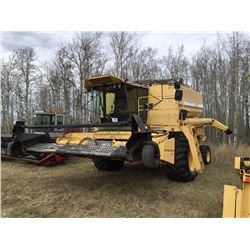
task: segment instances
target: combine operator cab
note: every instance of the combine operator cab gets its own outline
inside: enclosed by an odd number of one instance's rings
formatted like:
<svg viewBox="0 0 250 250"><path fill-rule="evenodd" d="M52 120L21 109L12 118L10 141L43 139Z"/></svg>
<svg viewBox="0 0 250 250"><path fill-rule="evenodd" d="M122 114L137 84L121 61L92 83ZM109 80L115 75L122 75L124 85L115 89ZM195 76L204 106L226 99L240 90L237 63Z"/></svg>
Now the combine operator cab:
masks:
<svg viewBox="0 0 250 250"><path fill-rule="evenodd" d="M43 111L33 111L33 121L32 121L34 126L37 126L37 128L33 128L32 130L33 130L35 134L47 134L47 132L54 141L57 137L64 135L63 134L65 133L65 129L61 128L42 128L42 126L51 126L64 125L65 117L65 113L61 112L46 112L42 110Z"/></svg>
<svg viewBox="0 0 250 250"><path fill-rule="evenodd" d="M34 111L33 114L33 124L34 126L57 125L63 125L64 123L64 113L48 112L46 112L42 110L43 111ZM42 132L45 130L41 128L37 128L36 131L37 132ZM56 128L52 128L54 129L50 129L50 131L56 131Z"/></svg>
<svg viewBox="0 0 250 250"><path fill-rule="evenodd" d="M131 118L131 114L138 114L138 101L140 97L145 97L144 100L145 104L147 102L148 88L144 86L138 84L130 83L126 82L126 80L109 75L101 77L94 77L90 78L85 81L85 85L88 91L92 92L92 102L96 104L94 112L97 121L102 124L107 123L128 122ZM142 121L146 124L147 114L145 111L141 117ZM129 126L127 127L116 127L117 130L132 130ZM106 127L105 130L111 129Z"/></svg>

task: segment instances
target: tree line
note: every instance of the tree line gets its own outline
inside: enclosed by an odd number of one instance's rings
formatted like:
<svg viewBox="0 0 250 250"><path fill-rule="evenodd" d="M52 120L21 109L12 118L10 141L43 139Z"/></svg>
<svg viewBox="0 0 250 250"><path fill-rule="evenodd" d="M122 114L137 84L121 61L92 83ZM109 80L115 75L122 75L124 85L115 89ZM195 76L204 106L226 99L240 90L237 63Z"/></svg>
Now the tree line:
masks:
<svg viewBox="0 0 250 250"><path fill-rule="evenodd" d="M148 47L144 48L140 44L140 38L137 33L118 32L110 33L108 42L104 42L102 32L83 32L76 33L70 42L62 44L54 54L53 60L42 64L38 64L38 55L34 48L27 47L22 49L14 50L8 59L3 60L1 68L1 125L2 133L7 133L11 131L14 121L19 119L31 123L33 110L60 111L66 111L66 123L85 123L91 121L94 108L91 93L87 92L84 86L84 79L94 75L110 74L133 81L138 80L174 78L182 77L191 88L202 92L204 101L204 116L213 117L229 125L234 135L228 138L215 130L209 130L209 138L215 142L244 143L250 143L250 120L249 116L250 102L250 39L248 34L241 32L235 32L225 35L218 34L216 41L208 45L204 42L197 52L190 56L185 55L184 45L177 48L167 47L164 56L160 56L156 48Z"/></svg>

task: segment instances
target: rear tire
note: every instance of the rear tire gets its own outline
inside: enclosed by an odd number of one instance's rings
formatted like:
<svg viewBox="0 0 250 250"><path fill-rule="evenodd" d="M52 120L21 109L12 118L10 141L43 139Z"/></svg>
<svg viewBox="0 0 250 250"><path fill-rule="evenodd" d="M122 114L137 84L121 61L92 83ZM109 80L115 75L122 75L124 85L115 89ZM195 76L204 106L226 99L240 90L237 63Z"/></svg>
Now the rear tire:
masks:
<svg viewBox="0 0 250 250"><path fill-rule="evenodd" d="M102 159L98 158L96 158L92 159L92 160L96 168L101 171L113 171L118 170L122 168L124 163L123 161L107 160Z"/></svg>
<svg viewBox="0 0 250 250"><path fill-rule="evenodd" d="M205 165L207 165L211 163L211 152L209 146L204 145L200 145L200 149L203 161Z"/></svg>
<svg viewBox="0 0 250 250"><path fill-rule="evenodd" d="M191 172L189 168L188 158L189 150L189 145L187 140L183 133L179 133L179 134L174 135L175 141L175 164L169 164L165 165L166 175L169 179L180 182L187 182L192 181L196 178L197 174L196 172Z"/></svg>

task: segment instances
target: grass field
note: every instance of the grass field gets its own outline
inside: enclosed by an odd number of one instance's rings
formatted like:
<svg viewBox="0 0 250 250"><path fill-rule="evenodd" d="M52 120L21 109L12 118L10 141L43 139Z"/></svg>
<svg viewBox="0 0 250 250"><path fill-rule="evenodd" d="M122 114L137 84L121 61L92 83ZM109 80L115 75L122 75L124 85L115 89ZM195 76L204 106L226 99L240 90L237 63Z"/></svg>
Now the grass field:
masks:
<svg viewBox="0 0 250 250"><path fill-rule="evenodd" d="M20 162L6 161L2 162L1 169L2 178L1 185L2 217L221 217L223 205L223 184L231 184L241 186L240 180L233 168L234 156L250 156L250 147L244 146L233 148L224 145L212 149L213 161L206 169L205 173L199 175L194 182L186 183L176 183L165 178L163 169L147 169L140 165L126 164L122 171L110 172L103 172L96 170L89 159L71 158L63 165L49 168Z"/></svg>

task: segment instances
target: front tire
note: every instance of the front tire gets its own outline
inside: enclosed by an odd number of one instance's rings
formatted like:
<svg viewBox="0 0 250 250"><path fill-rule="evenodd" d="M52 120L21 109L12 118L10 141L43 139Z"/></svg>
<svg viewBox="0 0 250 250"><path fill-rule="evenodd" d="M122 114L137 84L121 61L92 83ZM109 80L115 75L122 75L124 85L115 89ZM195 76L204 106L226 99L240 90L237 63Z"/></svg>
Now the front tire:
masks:
<svg viewBox="0 0 250 250"><path fill-rule="evenodd" d="M196 172L191 172L189 168L188 158L189 152L189 145L187 140L184 134L183 133L179 133L179 134L174 135L175 141L175 164L169 164L165 165L166 176L170 179L175 181L182 182L187 182L192 181L196 178L197 174Z"/></svg>
<svg viewBox="0 0 250 250"><path fill-rule="evenodd" d="M159 149L156 147L157 146L151 143L147 143L149 144L145 144L142 151L142 160L145 167L150 168L155 168L159 166L160 164L160 156Z"/></svg>
<svg viewBox="0 0 250 250"><path fill-rule="evenodd" d="M96 168L101 171L113 171L118 170L122 168L124 163L123 161L108 160L97 158L96 158L92 159L92 160Z"/></svg>

